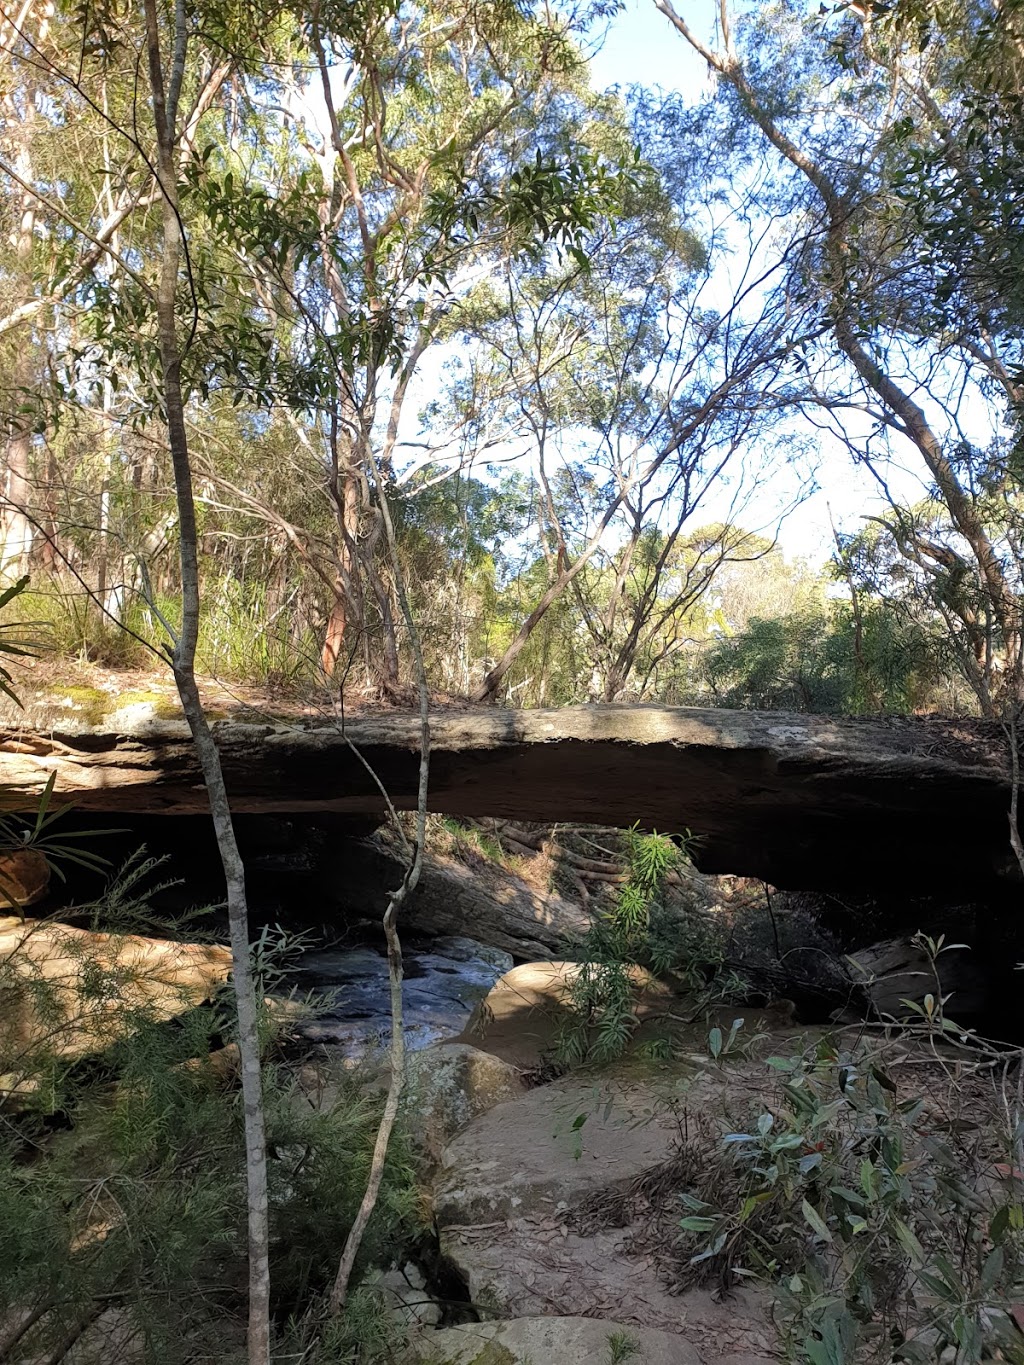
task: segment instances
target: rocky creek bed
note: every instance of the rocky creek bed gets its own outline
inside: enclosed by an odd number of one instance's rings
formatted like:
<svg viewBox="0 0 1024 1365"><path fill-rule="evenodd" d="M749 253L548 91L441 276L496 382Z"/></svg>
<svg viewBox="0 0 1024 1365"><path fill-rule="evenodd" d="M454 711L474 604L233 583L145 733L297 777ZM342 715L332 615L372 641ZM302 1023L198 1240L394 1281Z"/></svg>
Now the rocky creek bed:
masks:
<svg viewBox="0 0 1024 1365"><path fill-rule="evenodd" d="M316 1005L309 1018L297 1017L292 1030L298 1038L327 1047L354 1063L386 1048L391 1026L387 959L380 947L367 942L354 946L322 948L302 953L271 994L281 999L312 997ZM414 1052L461 1033L468 1023L474 1009L500 977L514 966L511 954L462 936L414 939L404 944L404 1018L407 1049Z"/></svg>
<svg viewBox="0 0 1024 1365"><path fill-rule="evenodd" d="M580 910L566 920L563 901L485 862L479 869L437 859L407 928L404 996L409 1063L404 1110L434 1228L431 1246L407 1250L371 1277L389 1309L412 1331L408 1359L446 1365L570 1365L634 1360L641 1365L764 1365L783 1351L774 1290L725 1276L693 1283L679 1248L680 1195L699 1187L679 1155L694 1132L701 1138L701 1160L713 1168L724 1134L779 1108L778 1079L765 1064L766 1055L812 1055L826 1036L855 1049L864 1024L818 1025L788 1006L738 1010L757 1046L720 1067L707 1064L709 1020L666 984L638 978L635 1041L628 1057L612 1066L564 1071L552 1061L566 1021L573 963L513 959L538 956L579 924ZM332 1098L323 1073L365 1069L368 1085L381 1085L390 1021L387 969L372 904L329 931L331 907L313 874L301 882L287 848L278 867L266 852L259 888L268 922L288 904L307 906L292 925L319 931L273 987L277 999L318 998L314 1011L287 1010L295 1057L312 1056L319 1079L309 1092L317 1103ZM865 950L855 1002L868 1014L900 1013L906 997L921 997L932 981L920 951L900 937ZM983 1015L990 981L959 948L943 957L944 983L963 1007ZM974 1116L969 1168L986 1200L1000 1160L983 1121ZM227 972L222 950L207 949L189 966L188 1000L193 1003ZM359 884L392 885L389 850L366 842ZM140 973L150 959L178 970L178 947L135 941ZM921 1060L902 1058L896 1073L902 1097L921 1095ZM956 1132L953 1116L939 1112L927 1133ZM1016 1331L1013 1318L1003 1312L998 1332ZM977 1114L992 1096L978 1091ZM935 1360L949 1344L936 1336Z"/></svg>

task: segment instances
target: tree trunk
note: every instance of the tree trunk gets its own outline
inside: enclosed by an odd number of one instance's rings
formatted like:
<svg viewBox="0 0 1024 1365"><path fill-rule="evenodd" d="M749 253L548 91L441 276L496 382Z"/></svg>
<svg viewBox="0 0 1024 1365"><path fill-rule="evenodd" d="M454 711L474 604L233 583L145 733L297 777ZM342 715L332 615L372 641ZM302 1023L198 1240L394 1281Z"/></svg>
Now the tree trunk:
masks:
<svg viewBox="0 0 1024 1365"><path fill-rule="evenodd" d="M328 618L321 658L323 671L329 677L333 677L341 656L347 623L347 611L343 589L339 588Z"/></svg>
<svg viewBox="0 0 1024 1365"><path fill-rule="evenodd" d="M331 439L331 467L327 492L333 507L338 535L336 566L335 599L329 615L321 657L324 672L332 677L343 654L346 632L354 630L358 639L363 637L365 630L364 604L360 572L360 494L359 483L344 451L339 450L336 417Z"/></svg>
<svg viewBox="0 0 1024 1365"><path fill-rule="evenodd" d="M6 478L2 525L2 549L0 553L0 570L18 577L27 571L33 543L33 530L30 512L31 502L31 425L24 414L18 412L14 417L6 451ZM15 253L19 268L27 272L32 252L35 232L36 204L32 195L25 191L20 196L20 217ZM26 337L19 349L15 375L16 401L23 402L32 382L32 350ZM28 141L31 134L32 117L26 117L25 140L17 153L16 168L19 176L28 185L33 177Z"/></svg>
<svg viewBox="0 0 1024 1365"><path fill-rule="evenodd" d="M194 671L200 607L197 531L190 454L185 420L175 302L182 248L182 233L178 207L174 150L176 109L185 69L187 34L184 0L175 0L173 49L168 86L165 90L156 0L144 0L148 60L156 131L161 202L162 249L157 304L157 323L163 399L173 471L179 522L182 622L171 660L175 679L203 775L226 881L233 982L237 1011L245 1130L249 1273L248 1365L269 1365L270 1350L267 1168L256 994L251 968L244 869L237 845L218 749L211 732L196 683Z"/></svg>
<svg viewBox="0 0 1024 1365"><path fill-rule="evenodd" d="M400 665L395 621L392 605L390 588L376 566L371 567L371 580L374 593L377 600L381 623L383 660L383 679L385 688L394 689L398 687L400 680Z"/></svg>

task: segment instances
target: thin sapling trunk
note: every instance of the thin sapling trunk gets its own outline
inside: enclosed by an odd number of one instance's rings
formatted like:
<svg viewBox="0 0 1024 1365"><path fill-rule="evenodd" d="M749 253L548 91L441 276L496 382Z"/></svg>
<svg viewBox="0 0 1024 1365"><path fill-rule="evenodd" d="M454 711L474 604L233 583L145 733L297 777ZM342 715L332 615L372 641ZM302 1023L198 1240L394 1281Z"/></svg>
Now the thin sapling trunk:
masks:
<svg viewBox="0 0 1024 1365"><path fill-rule="evenodd" d="M165 87L156 0L144 0L148 61L157 138L157 166L162 208L162 243L157 301L157 324L164 410L173 469L179 527L182 621L172 654L172 670L203 774L226 882L233 980L237 1011L245 1130L249 1273L248 1365L270 1365L268 1218L266 1153L256 995L251 967L244 868L238 849L218 748L211 732L196 683L195 665L200 605L197 528L190 457L181 384L181 360L175 304L183 244L177 196L174 151L177 104L184 74L187 36L184 0L176 0L173 51L169 79Z"/></svg>
<svg viewBox="0 0 1024 1365"><path fill-rule="evenodd" d="M393 566L396 592L413 651L417 678L420 715L420 756L415 841L403 882L391 896L383 920L388 956L391 1017L390 1076L384 1111L377 1132L368 1180L357 1215L346 1239L329 1302L331 1312L336 1315L344 1309L356 1259L380 1192L390 1139L398 1116L405 1075L404 1013L402 992L403 964L397 917L403 903L416 887L421 872L426 829L430 747L429 696L421 639L411 608L397 554L396 538L390 508L377 467L374 471L387 543Z"/></svg>

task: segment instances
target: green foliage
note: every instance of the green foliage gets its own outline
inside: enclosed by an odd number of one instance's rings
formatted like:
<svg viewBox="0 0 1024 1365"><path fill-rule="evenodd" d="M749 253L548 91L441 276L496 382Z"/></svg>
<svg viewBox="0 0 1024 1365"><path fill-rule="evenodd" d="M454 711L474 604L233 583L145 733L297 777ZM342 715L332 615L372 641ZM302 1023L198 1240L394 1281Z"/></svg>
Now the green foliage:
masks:
<svg viewBox="0 0 1024 1365"><path fill-rule="evenodd" d="M772 618L753 617L741 633L723 638L709 650L703 662L703 671L718 703L728 707L795 710L815 713L854 714L876 711L906 713L925 702L939 672L935 643L928 631L907 620L880 600L868 600L863 607L859 626L846 604L803 611Z"/></svg>
<svg viewBox="0 0 1024 1365"><path fill-rule="evenodd" d="M312 626L294 610L294 591L276 608L268 600L267 583L227 575L211 576L206 588L198 649L199 667L210 676L281 690L308 687L319 678L319 650ZM129 594L116 620L104 614L79 585L56 577L39 579L27 598L41 643L53 654L116 669L152 667L168 642L161 618L175 627L180 617L180 601L175 597L158 593L151 609L140 593ZM70 684L58 684L52 689L81 704L89 719L97 721L124 699Z"/></svg>
<svg viewBox="0 0 1024 1365"><path fill-rule="evenodd" d="M671 973L677 982L703 995L723 962L724 940L720 928L696 904L667 905L667 875L686 865L686 850L667 836L641 833L637 826L622 836L627 876L611 908L597 915L584 937L572 950L579 967L570 984L569 999L575 1017L561 1036L559 1050L563 1060L607 1062L623 1053L639 1023L635 1010L636 996L647 970L662 976ZM717 994L728 994L732 981L720 976L713 988Z"/></svg>
<svg viewBox="0 0 1024 1365"><path fill-rule="evenodd" d="M947 326L951 316L1000 329L1019 336L1024 323L1022 206L1024 202L1024 111L1020 89L1021 47L1024 13L1019 0L1000 6L972 5L943 13L912 1L902 0L886 19L887 37L917 58L945 48L947 89L957 92L958 105L955 133L942 140L931 137L927 110L911 111L892 129L893 188L915 229L917 260L933 277L935 311Z"/></svg>
<svg viewBox="0 0 1024 1365"><path fill-rule="evenodd" d="M269 1081L268 1140L274 1159L271 1165L272 1245L275 1249L272 1277L277 1302L294 1312L306 1307L332 1281L342 1246L365 1190L384 1097L362 1086L358 1077L337 1087L337 1098L325 1108L314 1110L293 1087L286 1072L280 1072ZM390 1141L380 1197L360 1253L359 1270L371 1265L388 1265L424 1231L424 1214L407 1137L400 1127Z"/></svg>
<svg viewBox="0 0 1024 1365"><path fill-rule="evenodd" d="M641 1348L638 1342L626 1332L616 1332L609 1335L608 1342L608 1359L609 1365L621 1365L641 1355Z"/></svg>
<svg viewBox="0 0 1024 1365"><path fill-rule="evenodd" d="M371 1362L390 1362L397 1358L406 1339L406 1331L396 1320L389 1305L373 1289L357 1288L350 1294L342 1315L327 1317L314 1313L290 1323L282 1345L282 1356L293 1355L313 1365L367 1365Z"/></svg>
<svg viewBox="0 0 1024 1365"><path fill-rule="evenodd" d="M0 624L0 660L5 656L11 659L33 657L39 648L34 641L26 640L21 633L25 628L23 624L4 620ZM29 576L24 576L0 593L0 613L5 613L11 603L22 597L28 588ZM20 707L21 703L15 690L15 682L10 670L0 662L0 692Z"/></svg>
<svg viewBox="0 0 1024 1365"><path fill-rule="evenodd" d="M435 688L470 694L610 514L593 555L538 619L504 686L513 705L644 699L858 713L910 710L961 697L949 680L986 649L994 655L978 704L1006 670L983 576L938 488L938 516L883 545L857 611L833 601L824 580L749 610L749 583L776 581L783 565L769 535L744 530L748 490L816 445L822 416L893 492L884 470L904 420L880 408L827 344L838 296L871 355L921 401L967 504L979 513L1014 600L1019 594L1021 291L1021 3L968 5L944 13L916 0L871 9L784 4L744 9L732 27L737 63L850 209L829 237L804 176L771 152L726 77L706 99L591 88L586 66L602 4L558 12L499 2L455 14L448 4L420 0L407 9L332 3L310 15L234 4L188 15L178 198L188 257L177 294L203 574L202 669L256 686L304 691L317 682L329 620L350 685L401 687L412 657L396 608L396 575L405 575ZM57 652L116 668L148 665L176 617L176 534L152 323L159 215L149 195L151 130L123 54L140 43L139 18L72 6L48 16L38 51L31 24L10 47L1 273L12 313L1 335L10 430L30 424L33 607ZM321 60L329 73L349 72L326 146L319 117ZM25 243L19 243L17 163L37 190ZM728 487L721 523L693 530L693 517ZM399 551L383 548L381 493L394 509ZM890 611L908 582L920 609ZM56 307L65 324L40 328L32 319ZM104 222L124 213L109 244Z"/></svg>
<svg viewBox="0 0 1024 1365"><path fill-rule="evenodd" d="M688 1210L681 1223L687 1278L754 1276L771 1282L790 1360L826 1365L865 1360L934 1361L949 1343L960 1361L975 1363L992 1344L991 1327L1023 1265L1024 1215L1017 1183L994 1184L977 1178L992 1154L957 1137L955 1124L941 1134L930 1119L926 1083L903 1096L880 1051L867 1044L847 1053L826 1040L805 1055L768 1059L779 1088L748 1131L732 1132L683 1197ZM932 1078L941 1091L934 1098L953 1119L978 1105L978 1095L968 1096L966 1075L953 1066ZM1019 1143L1020 1132L1006 1134L1009 1152ZM1005 1337L1012 1357L1013 1329Z"/></svg>
<svg viewBox="0 0 1024 1365"><path fill-rule="evenodd" d="M107 617L84 591L80 583L40 574L36 576L26 599L41 646L58 657L73 658L115 668L144 667L153 660L147 645L155 646L157 641L154 624L140 601L133 600L117 621Z"/></svg>
<svg viewBox="0 0 1024 1365"><path fill-rule="evenodd" d="M177 1019L166 1021L170 981L159 986L160 1011L141 1002L132 983L145 984L145 974L112 962L111 949L120 936L62 941L58 925L52 942L74 968L82 1015L61 1037L71 1041L99 1007L106 1011L104 1035L112 1041L95 1061L52 1046L50 1020L66 1019L67 969L52 982L44 971L25 976L15 955L0 962L0 992L7 1026L0 1034L0 1322L27 1322L19 1352L46 1357L79 1328L83 1361L117 1358L118 1331L132 1337L141 1360L165 1362L244 1359L246 1233L243 1112L230 1058L220 1050L235 1028L227 1000L192 1008L183 993ZM333 1078L331 1101L316 1104L276 1052L273 1027L263 1026L268 1058L264 1078L268 1133L273 1311L284 1340L306 1331L299 1323L320 1322L321 1297L336 1271L338 1252L363 1195L383 1100L357 1073ZM422 1234L422 1214L407 1144L400 1130L389 1151L382 1192L358 1265L387 1262ZM356 1295L349 1313L327 1333L344 1354L316 1358L346 1360L388 1336L383 1312L365 1295ZM140 854L123 869L109 903L110 918L136 925L148 920L141 881L156 865ZM275 954L268 943L256 965L264 976ZM11 1028L15 1006L33 1028ZM62 1117L55 1132L48 1114Z"/></svg>
<svg viewBox="0 0 1024 1365"><path fill-rule="evenodd" d="M244 1311L245 1232L240 1099L223 1092L214 1067L204 1059L225 1024L216 1011L193 1012L179 1029L142 1025L107 1058L119 1078L112 1094L80 1082L64 1092L72 1133L27 1165L19 1149L31 1131L24 1117L0 1149L1 1310L6 1315L28 1306L53 1303L31 1340L39 1350L60 1339L73 1324L108 1302L118 1306L142 1332L145 1360L190 1360L199 1343L222 1360L233 1356ZM271 1072L266 1081L270 1151L272 1266L276 1313L280 1318L310 1309L336 1269L337 1254L362 1196L381 1105L352 1085L328 1108L314 1112L293 1089L287 1075ZM390 1153L383 1194L360 1265L388 1259L419 1227L413 1178L399 1139Z"/></svg>
<svg viewBox="0 0 1024 1365"><path fill-rule="evenodd" d="M318 675L319 651L310 626L284 610L268 612L265 585L257 583L242 583L228 576L208 584L197 652L200 667L212 676L237 680L272 688L287 688L310 682Z"/></svg>
<svg viewBox="0 0 1024 1365"><path fill-rule="evenodd" d="M460 179L431 196L431 213L447 237L456 224L468 238L479 232L481 225L496 213L513 236L522 238L530 254L540 259L547 244L554 244L560 262L563 251L585 270L590 268L589 241L607 219L614 216L640 181L640 148L634 148L631 166L614 166L585 146L577 148L574 158L562 163L537 150L535 156L510 172L499 191L474 190L467 179Z"/></svg>

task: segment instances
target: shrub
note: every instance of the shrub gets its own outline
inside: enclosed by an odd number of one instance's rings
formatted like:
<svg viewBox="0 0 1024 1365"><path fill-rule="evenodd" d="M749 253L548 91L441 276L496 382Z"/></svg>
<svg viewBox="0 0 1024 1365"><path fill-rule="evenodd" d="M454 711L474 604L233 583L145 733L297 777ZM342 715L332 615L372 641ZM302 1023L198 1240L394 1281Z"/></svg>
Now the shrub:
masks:
<svg viewBox="0 0 1024 1365"><path fill-rule="evenodd" d="M635 1011L636 984L644 968L658 975L671 974L697 997L698 1009L716 999L726 999L737 983L725 966L725 928L692 897L678 895L670 906L667 894L668 877L686 862L686 850L665 835L641 833L636 827L623 835L627 877L609 909L596 915L586 935L571 949L580 966L570 985L569 1001L575 1017L560 1039L559 1051L562 1061L607 1061L622 1054L639 1023Z"/></svg>
<svg viewBox="0 0 1024 1365"><path fill-rule="evenodd" d="M244 1359L246 1230L242 1099L235 1087L226 1042L235 1028L227 1000L197 1006L182 993L182 1014L168 1021L167 992L174 987L161 981L161 1008L149 1008L107 936L102 951L90 951L87 935L76 937L77 955L62 959L62 979L51 980L44 969L31 978L33 1008L42 1019L65 1011L66 960L82 1003L82 1025L89 1028L93 1011L103 1005L104 1031L114 1040L100 1055L83 1056L80 1049L55 1046L45 1027L27 1041L4 1036L9 1055L0 1055L0 1359L61 1359L73 1343L77 1361L116 1361L121 1349L162 1365L201 1359ZM271 1022L265 1024L273 1311L282 1334L290 1320L315 1315L362 1195L383 1099L365 1087L363 1076L332 1078L334 1099L329 1105L313 1105L296 1082L296 1068L277 1056ZM381 1198L360 1256L360 1269L411 1244L423 1231L415 1176L401 1135L391 1144ZM112 898L111 915L143 915L133 870ZM12 960L0 961L0 995L23 988L26 977ZM358 1313L335 1330L358 1333ZM265 975L269 953L264 943L257 964Z"/></svg>
<svg viewBox="0 0 1024 1365"><path fill-rule="evenodd" d="M826 1039L805 1054L768 1059L777 1085L745 1131L729 1133L717 1154L704 1152L680 1198L686 1208L679 1251L681 1279L758 1277L771 1283L789 1360L815 1365L840 1365L857 1360L932 1362L949 1346L959 1365L970 1365L998 1346L1008 1359L1024 1359L1018 1335L1004 1310L1024 1269L1024 1207L1019 1172L1020 1116L999 1124L1000 1092L990 1065L943 1059L927 1037L926 1049L901 1039L902 1064L890 1065L884 1047L863 1044L847 1052ZM992 1148L1002 1134L1002 1152Z"/></svg>

